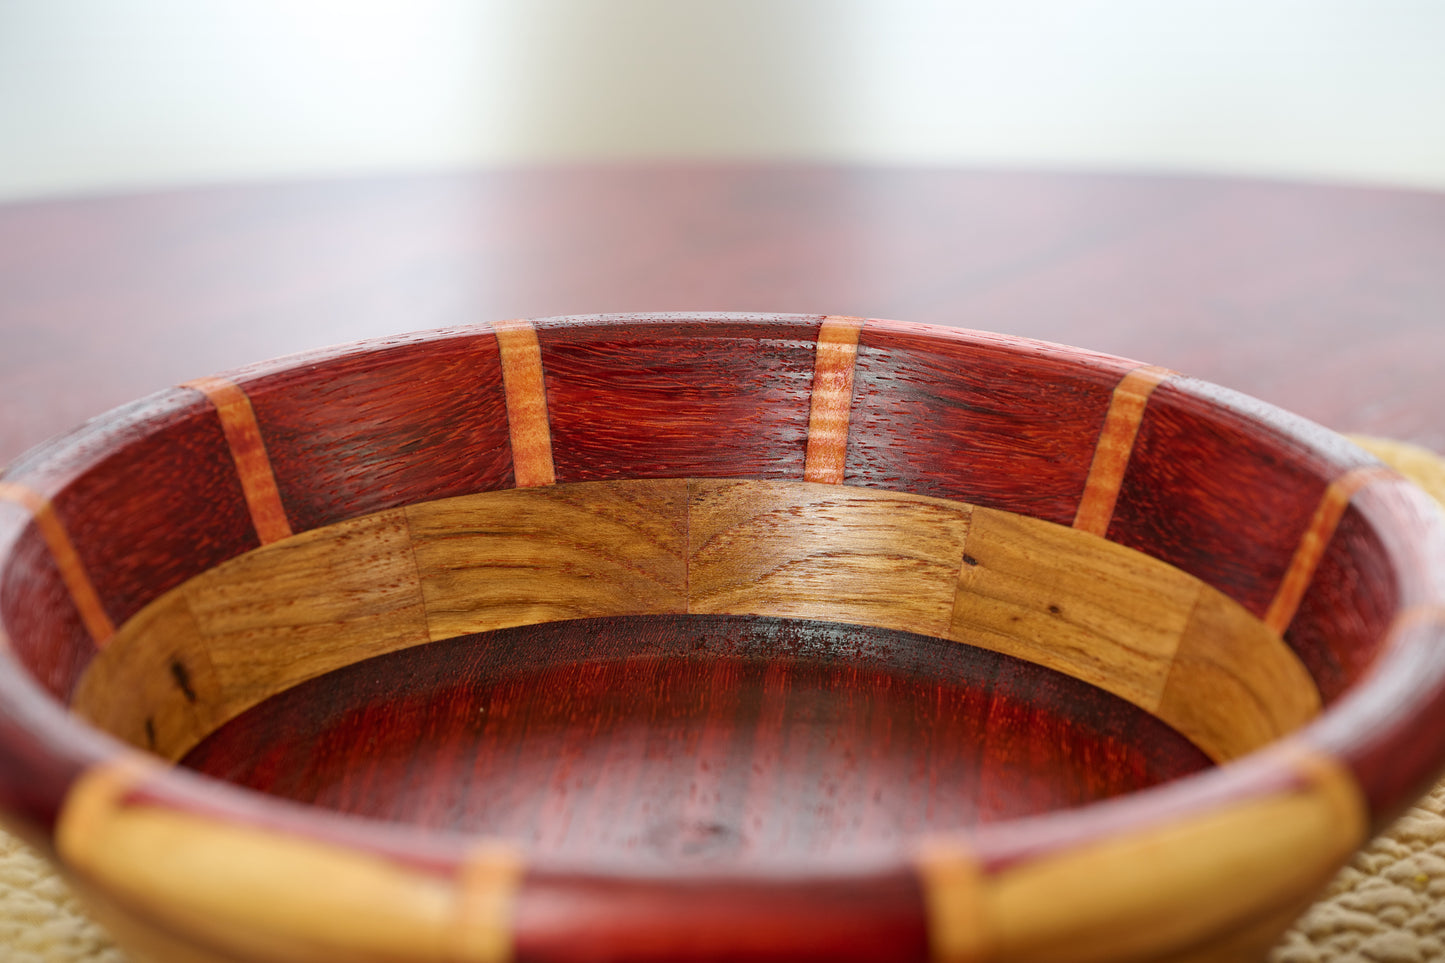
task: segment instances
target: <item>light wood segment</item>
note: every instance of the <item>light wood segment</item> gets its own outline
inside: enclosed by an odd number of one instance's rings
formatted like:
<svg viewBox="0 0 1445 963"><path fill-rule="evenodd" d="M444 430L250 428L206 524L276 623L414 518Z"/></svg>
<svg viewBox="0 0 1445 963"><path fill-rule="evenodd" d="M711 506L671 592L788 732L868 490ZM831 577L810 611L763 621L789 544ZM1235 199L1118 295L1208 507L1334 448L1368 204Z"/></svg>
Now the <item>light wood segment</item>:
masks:
<svg viewBox="0 0 1445 963"><path fill-rule="evenodd" d="M793 617L870 625L949 638L1026 659L1099 686L1159 716L1217 760L1231 759L1303 724L1319 710L1319 693L1291 650L1247 611L1190 576L1145 555L1077 530L1000 511L906 493L801 482L672 479L595 482L481 493L377 513L273 543L198 576L145 608L85 670L73 698L76 712L137 746L177 759L220 724L285 688L362 659L426 642L516 625L597 616L682 612Z"/></svg>
<svg viewBox="0 0 1445 963"><path fill-rule="evenodd" d="M500 353L510 435L515 483L519 488L550 485L555 481L545 384L539 344L534 326L528 321L511 320L494 323L494 328Z"/></svg>
<svg viewBox="0 0 1445 963"><path fill-rule="evenodd" d="M1187 949L1151 959L1148 963L1250 963L1267 960L1272 949L1281 943L1281 938L1295 921L1311 906L1330 881L1332 874L1320 879L1317 885L1303 888L1307 893L1282 906L1264 907L1260 911L1263 915L1253 916L1237 928L1220 935L1213 935L1198 944Z"/></svg>
<svg viewBox="0 0 1445 963"><path fill-rule="evenodd" d="M131 744L171 759L178 758L223 722L227 700L222 683L211 661L209 649L191 612L187 590L183 588L163 595L123 625L109 649L93 660L80 679L72 698L72 709L83 718Z"/></svg>
<svg viewBox="0 0 1445 963"><path fill-rule="evenodd" d="M259 541L266 544L291 536L292 530L279 491L274 473L250 399L239 386L225 378L214 376L190 381L181 386L203 392L216 410L228 445L236 465L241 486Z"/></svg>
<svg viewBox="0 0 1445 963"><path fill-rule="evenodd" d="M929 892L930 928L948 933L965 925L937 914L958 911L970 921L981 916L986 948L981 952L969 945L961 956L937 955L941 963L962 963L978 959L1062 963L1112 963L1173 958L1170 949L1187 953L1211 935L1248 925L1264 907L1286 910L1317 890L1365 837L1368 825L1365 803L1349 772L1339 762L1293 749L1279 752L1277 761L1299 773L1299 785L1262 797L1244 798L1103 841L1051 852L1006 867L978 882L963 868L952 875L942 863L963 858L950 841L938 856L927 846L919 858L921 877L926 888L959 887L955 892Z"/></svg>
<svg viewBox="0 0 1445 963"><path fill-rule="evenodd" d="M1155 388L1166 378L1176 373L1168 369L1152 366L1143 366L1128 373L1115 388L1076 514L1074 528L1101 536L1106 534L1149 398Z"/></svg>
<svg viewBox="0 0 1445 963"><path fill-rule="evenodd" d="M939 839L928 843L914 858L920 879L927 917L930 949L932 960L949 963L982 963L987 960L991 939L983 913L983 872L963 839Z"/></svg>
<svg viewBox="0 0 1445 963"><path fill-rule="evenodd" d="M952 615L950 637L1041 664L1104 688L1151 712L1158 708L1176 649L1202 583L1191 576L1131 549L1056 524L976 506Z"/></svg>
<svg viewBox="0 0 1445 963"><path fill-rule="evenodd" d="M1218 763L1239 757L1303 726L1320 713L1320 692L1304 665L1274 630L1267 627L1238 604L1213 588L1202 586L1185 628L1156 714L1186 735Z"/></svg>
<svg viewBox="0 0 1445 963"><path fill-rule="evenodd" d="M862 319L848 317L826 317L821 325L818 337L805 462L804 481L841 485L844 477L853 386L853 376Z"/></svg>
<svg viewBox="0 0 1445 963"><path fill-rule="evenodd" d="M476 494L413 506L406 510L422 580L430 635L435 641L468 633L531 623L621 614L676 613L686 611L686 479L582 483Z"/></svg>
<svg viewBox="0 0 1445 963"><path fill-rule="evenodd" d="M420 587L403 512L391 510L333 525L248 554L199 577L187 590L188 602L215 670L224 685L225 703L221 714L227 719L280 690L355 661L428 641Z"/></svg>
<svg viewBox="0 0 1445 963"><path fill-rule="evenodd" d="M947 634L960 561L969 535L971 506L934 498L877 490L805 483L693 480L689 516L689 612L799 617L870 625L941 636Z"/></svg>
<svg viewBox="0 0 1445 963"><path fill-rule="evenodd" d="M235 957L200 948L192 941L179 936L151 920L138 918L136 914L122 907L98 886L71 872L65 882L83 904L88 915L128 954L122 959L139 963L238 963Z"/></svg>
<svg viewBox="0 0 1445 963"><path fill-rule="evenodd" d="M17 483L0 481L0 499L15 502L30 511L41 536L47 546L85 627L98 648L106 646L115 634L115 628L64 526L58 518L50 501L39 493Z"/></svg>
<svg viewBox="0 0 1445 963"><path fill-rule="evenodd" d="M1337 478L1328 486L1297 547L1279 587L1264 616L1264 624L1281 634L1289 627L1339 522L1354 494L1376 479L1399 477L1395 470L1380 466L1367 466L1354 469Z"/></svg>
<svg viewBox="0 0 1445 963"><path fill-rule="evenodd" d="M392 510L308 532L243 555L195 578L155 602L124 627L116 645L93 660L79 684L72 708L144 748L153 730L157 753L178 759L206 732L280 690L361 659L429 641L420 588L403 511ZM198 698L190 701L171 668L177 662L187 667L189 685Z"/></svg>
<svg viewBox="0 0 1445 963"><path fill-rule="evenodd" d="M475 864L467 873L468 897L461 900L456 881L398 865L380 857L327 843L124 799L139 774L129 763L88 772L71 790L60 816L55 840L62 860L77 873L103 887L136 916L218 950L224 956L289 963L327 963L339 959L375 963L415 960L502 963L510 957L510 934L504 931L480 935L482 925L505 926L504 920L463 919L463 910L481 903L504 907L517 883L517 857L497 849L495 868Z"/></svg>

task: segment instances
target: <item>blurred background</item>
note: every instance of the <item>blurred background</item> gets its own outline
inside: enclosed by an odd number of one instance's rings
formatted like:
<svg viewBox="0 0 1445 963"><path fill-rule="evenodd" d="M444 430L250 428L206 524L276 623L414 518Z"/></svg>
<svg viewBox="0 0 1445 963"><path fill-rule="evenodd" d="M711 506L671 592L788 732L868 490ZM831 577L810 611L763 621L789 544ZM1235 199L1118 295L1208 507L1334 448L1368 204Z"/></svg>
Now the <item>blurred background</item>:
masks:
<svg viewBox="0 0 1445 963"><path fill-rule="evenodd" d="M228 181L580 161L688 158L1173 171L1242 174L1445 188L1445 4L1434 0L960 0L0 0L0 200Z"/></svg>

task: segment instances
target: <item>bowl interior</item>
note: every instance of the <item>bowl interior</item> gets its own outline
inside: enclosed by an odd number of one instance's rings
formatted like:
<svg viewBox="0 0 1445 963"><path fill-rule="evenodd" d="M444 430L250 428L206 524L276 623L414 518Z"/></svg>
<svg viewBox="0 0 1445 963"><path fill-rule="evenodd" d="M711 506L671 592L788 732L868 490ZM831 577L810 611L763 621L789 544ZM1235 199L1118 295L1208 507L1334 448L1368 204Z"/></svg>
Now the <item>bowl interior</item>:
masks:
<svg viewBox="0 0 1445 963"><path fill-rule="evenodd" d="M46 690L81 718L137 747L220 779L332 811L510 839L534 853L602 864L784 864L905 852L923 836L1061 810L1148 788L1249 754L1306 726L1363 678L1412 597L1389 527L1403 484L1370 457L1327 432L1219 388L1119 359L995 336L844 318L644 318L512 323L353 346L201 380L121 409L15 463L0 483L0 610L12 648Z"/></svg>

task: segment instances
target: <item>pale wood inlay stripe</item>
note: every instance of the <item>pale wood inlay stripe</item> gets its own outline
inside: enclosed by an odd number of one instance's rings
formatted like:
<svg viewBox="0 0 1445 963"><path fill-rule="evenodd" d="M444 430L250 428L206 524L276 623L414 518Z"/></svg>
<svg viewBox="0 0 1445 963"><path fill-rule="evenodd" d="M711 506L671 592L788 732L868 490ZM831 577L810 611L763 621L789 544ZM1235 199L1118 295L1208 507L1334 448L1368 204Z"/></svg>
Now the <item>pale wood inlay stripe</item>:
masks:
<svg viewBox="0 0 1445 963"><path fill-rule="evenodd" d="M279 491L274 473L250 399L240 387L228 379L212 376L187 382L181 386L202 392L215 408L237 469L239 479L258 539L263 545L291 536L292 530Z"/></svg>
<svg viewBox="0 0 1445 963"><path fill-rule="evenodd" d="M48 548L86 629L97 646L104 648L115 634L115 627L108 615L84 565L49 499L23 485L13 482L0 482L0 498L19 504L29 511Z"/></svg>
<svg viewBox="0 0 1445 963"><path fill-rule="evenodd" d="M545 386L540 349L535 329L530 322L519 320L495 322L494 328L500 352L511 444L515 484L520 488L555 484L555 478Z"/></svg>
<svg viewBox="0 0 1445 963"><path fill-rule="evenodd" d="M804 481L841 485L844 477L855 364L862 318L830 317L824 319L818 336L805 463Z"/></svg>
<svg viewBox="0 0 1445 963"><path fill-rule="evenodd" d="M976 858L963 839L956 838L939 838L925 841L914 857L914 865L920 879L926 915L931 959L939 963L979 963L987 959L991 941L987 929L984 901L984 876Z"/></svg>
<svg viewBox="0 0 1445 963"><path fill-rule="evenodd" d="M1334 480L1327 488L1297 547L1279 587L1263 619L1264 623L1276 632L1283 634L1293 619L1337 526L1354 494L1373 481L1384 478L1398 478L1398 474L1391 469L1381 466L1363 466L1349 471Z"/></svg>
<svg viewBox="0 0 1445 963"><path fill-rule="evenodd" d="M1096 448L1074 523L1075 528L1101 536L1105 535L1110 524L1119 492L1150 395L1161 382L1176 373L1168 369L1152 366L1142 366L1128 373L1114 389L1110 405Z"/></svg>

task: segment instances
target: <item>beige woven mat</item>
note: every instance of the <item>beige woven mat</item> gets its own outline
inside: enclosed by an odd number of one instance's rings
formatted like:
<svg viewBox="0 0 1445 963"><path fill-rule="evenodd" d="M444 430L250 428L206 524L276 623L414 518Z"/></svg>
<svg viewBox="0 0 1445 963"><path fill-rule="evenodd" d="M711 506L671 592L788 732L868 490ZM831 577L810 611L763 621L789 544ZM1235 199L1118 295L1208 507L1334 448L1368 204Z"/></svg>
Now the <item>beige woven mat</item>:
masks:
<svg viewBox="0 0 1445 963"><path fill-rule="evenodd" d="M1445 782L1364 851L1335 879L1324 900L1307 913L1269 958L1269 963L1423 963L1445 959L1445 787ZM12 963L127 963L125 957L87 917L47 864L14 839L0 831L0 962ZM1401 470L1445 503L1445 462L1425 450L1399 443L1356 439Z"/></svg>

